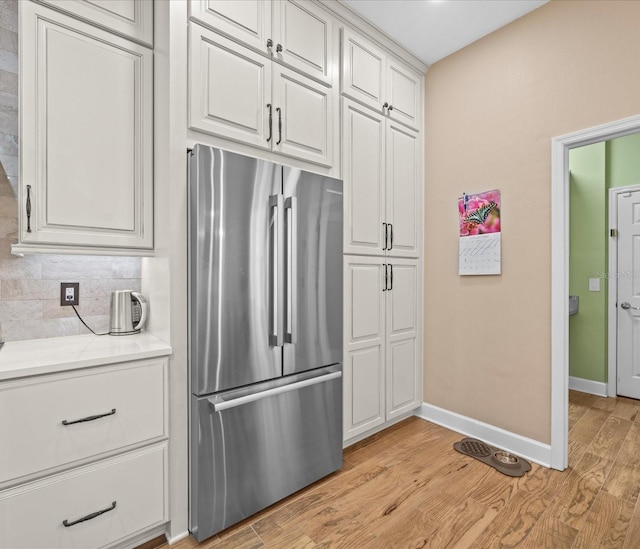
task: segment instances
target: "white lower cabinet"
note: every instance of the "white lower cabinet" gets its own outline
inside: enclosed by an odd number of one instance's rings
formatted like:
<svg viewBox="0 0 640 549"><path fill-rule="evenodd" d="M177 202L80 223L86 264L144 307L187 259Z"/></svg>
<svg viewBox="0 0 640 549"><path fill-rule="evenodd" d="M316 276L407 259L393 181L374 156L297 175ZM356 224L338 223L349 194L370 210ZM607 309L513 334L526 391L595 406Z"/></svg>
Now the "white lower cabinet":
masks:
<svg viewBox="0 0 640 549"><path fill-rule="evenodd" d="M8 380L0 383L0 417L14 419L0 422L0 439L7 450L0 452L0 548L94 548L120 545L128 540L135 540L168 521L167 474L168 411L167 406L167 358L161 357Z"/></svg>
<svg viewBox="0 0 640 549"><path fill-rule="evenodd" d="M389 422L409 414L421 404L421 362L420 305L421 293L418 261L399 258L345 256L344 265L345 340L344 363L344 440L348 441L383 426Z"/></svg>

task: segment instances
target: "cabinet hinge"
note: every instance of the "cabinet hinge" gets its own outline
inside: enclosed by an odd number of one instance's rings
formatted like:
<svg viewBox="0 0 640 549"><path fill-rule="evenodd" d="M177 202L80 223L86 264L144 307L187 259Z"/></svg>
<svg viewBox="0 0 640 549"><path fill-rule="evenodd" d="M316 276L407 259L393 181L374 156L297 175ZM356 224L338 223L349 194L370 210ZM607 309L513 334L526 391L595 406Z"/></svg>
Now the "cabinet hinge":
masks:
<svg viewBox="0 0 640 549"><path fill-rule="evenodd" d="M611 229L610 230L610 236L612 237L616 237L618 236L618 232L617 229L613 228Z"/></svg>

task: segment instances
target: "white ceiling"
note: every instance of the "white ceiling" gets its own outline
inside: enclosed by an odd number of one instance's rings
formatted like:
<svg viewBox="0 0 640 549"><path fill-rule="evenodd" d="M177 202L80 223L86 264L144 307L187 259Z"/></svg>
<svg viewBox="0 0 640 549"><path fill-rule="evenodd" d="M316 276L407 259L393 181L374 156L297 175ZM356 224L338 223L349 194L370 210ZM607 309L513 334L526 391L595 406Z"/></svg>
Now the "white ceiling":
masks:
<svg viewBox="0 0 640 549"><path fill-rule="evenodd" d="M424 62L429 65L447 56L546 3L549 0L341 0L350 8L382 30L410 51Z"/></svg>

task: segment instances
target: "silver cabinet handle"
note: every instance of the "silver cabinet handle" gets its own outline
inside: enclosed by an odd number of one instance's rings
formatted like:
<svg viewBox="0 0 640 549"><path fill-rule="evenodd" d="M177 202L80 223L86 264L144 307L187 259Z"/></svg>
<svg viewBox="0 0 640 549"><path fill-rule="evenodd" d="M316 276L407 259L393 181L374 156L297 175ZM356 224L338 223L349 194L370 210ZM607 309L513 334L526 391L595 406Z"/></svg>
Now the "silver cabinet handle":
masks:
<svg viewBox="0 0 640 549"><path fill-rule="evenodd" d="M390 228L390 244L388 249L391 250L393 249L393 224L388 224Z"/></svg>
<svg viewBox="0 0 640 549"><path fill-rule="evenodd" d="M388 111L392 111L393 110L393 106L391 105L388 106Z"/></svg>
<svg viewBox="0 0 640 549"><path fill-rule="evenodd" d="M383 109L385 109L389 107L389 106L388 102L385 102L382 106Z"/></svg>
<svg viewBox="0 0 640 549"><path fill-rule="evenodd" d="M285 342L295 344L297 341L297 250L298 243L297 232L297 197L290 197L285 200L285 211L290 211L290 218L287 218L288 229L287 232L287 256L288 260L287 265L287 288L286 292L288 301L287 311L288 313L287 326L287 330L285 334Z"/></svg>
<svg viewBox="0 0 640 549"><path fill-rule="evenodd" d="M114 408L109 412L90 416L76 420L69 421L64 419L61 423L65 426L80 423L92 421L109 416L116 414L116 409Z"/></svg>
<svg viewBox="0 0 640 549"><path fill-rule="evenodd" d="M382 250L386 250L387 249L388 235L388 224L383 222L382 224L384 228L384 246L382 249Z"/></svg>
<svg viewBox="0 0 640 549"><path fill-rule="evenodd" d="M631 304L627 302L623 302L622 304L621 302L621 308L625 310L640 310L640 307L636 307L629 305Z"/></svg>
<svg viewBox="0 0 640 549"><path fill-rule="evenodd" d="M270 37L267 41L267 47L268 49L272 48L273 44L273 41Z"/></svg>
<svg viewBox="0 0 640 549"><path fill-rule="evenodd" d="M390 270L390 284L389 291L392 291L393 289L393 265L391 264L389 264Z"/></svg>
<svg viewBox="0 0 640 549"><path fill-rule="evenodd" d="M264 391L243 396L228 400L224 400L216 402L217 397L209 397L208 402L213 408L215 412L220 412L227 409L233 408L270 397L300 389L304 387L315 385L342 377L342 372L338 371L297 382L270 389Z"/></svg>
<svg viewBox="0 0 640 549"><path fill-rule="evenodd" d="M276 52L279 53L281 53L283 50L283 46L281 44L277 44L276 48Z"/></svg>
<svg viewBox="0 0 640 549"><path fill-rule="evenodd" d="M272 288L270 294L270 302L273 313L272 322L272 330L270 336L270 344L279 347L284 345L284 313L282 305L284 291L283 262L284 242L284 219L283 215L284 203L283 195L278 194L270 196L270 207L274 210L275 218L272 223L273 229L271 243L271 257L270 255L271 266Z"/></svg>
<svg viewBox="0 0 640 549"><path fill-rule="evenodd" d="M86 521L91 520L103 514L113 510L116 508L117 502L113 501L110 507L106 508L106 509L94 512L74 521L63 520L63 524L66 528Z"/></svg>

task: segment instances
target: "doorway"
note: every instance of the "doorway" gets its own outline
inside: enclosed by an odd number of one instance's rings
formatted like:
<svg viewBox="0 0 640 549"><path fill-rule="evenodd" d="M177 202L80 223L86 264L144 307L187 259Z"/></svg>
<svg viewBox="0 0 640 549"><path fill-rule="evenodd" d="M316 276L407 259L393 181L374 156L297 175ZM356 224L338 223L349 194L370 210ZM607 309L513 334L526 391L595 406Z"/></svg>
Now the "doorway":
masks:
<svg viewBox="0 0 640 549"><path fill-rule="evenodd" d="M552 468L563 470L568 466L568 409L569 353L569 180L569 151L575 148L640 132L640 115L576 132L552 139L551 148L552 165L551 192L552 242L551 327L551 447L550 464Z"/></svg>

